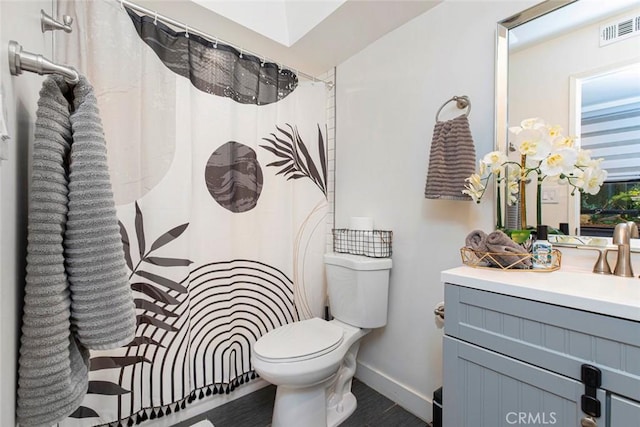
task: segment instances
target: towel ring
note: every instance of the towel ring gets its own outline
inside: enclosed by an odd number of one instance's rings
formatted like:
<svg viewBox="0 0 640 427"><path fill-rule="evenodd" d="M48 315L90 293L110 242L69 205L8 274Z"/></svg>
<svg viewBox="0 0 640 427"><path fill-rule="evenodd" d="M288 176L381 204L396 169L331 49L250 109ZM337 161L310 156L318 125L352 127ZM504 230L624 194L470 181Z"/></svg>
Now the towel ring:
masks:
<svg viewBox="0 0 640 427"><path fill-rule="evenodd" d="M450 99L445 102L439 109L436 114L436 122L440 121L439 120L439 115L442 110L449 102L456 101L457 108L462 109L467 108L467 112L463 115L468 118L471 109L471 105L469 97L465 95L461 96L454 96Z"/></svg>

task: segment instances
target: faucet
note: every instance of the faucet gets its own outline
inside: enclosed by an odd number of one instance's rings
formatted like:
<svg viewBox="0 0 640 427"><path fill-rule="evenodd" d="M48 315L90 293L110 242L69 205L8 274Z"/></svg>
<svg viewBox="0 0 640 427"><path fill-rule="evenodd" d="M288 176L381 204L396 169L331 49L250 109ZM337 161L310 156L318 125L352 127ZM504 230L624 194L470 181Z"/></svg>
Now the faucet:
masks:
<svg viewBox="0 0 640 427"><path fill-rule="evenodd" d="M634 222L618 223L614 230L612 243L618 246L618 251L617 260L614 272L614 275L625 277L632 277L634 276L631 264L630 251L630 237L638 237L638 230L637 226Z"/></svg>

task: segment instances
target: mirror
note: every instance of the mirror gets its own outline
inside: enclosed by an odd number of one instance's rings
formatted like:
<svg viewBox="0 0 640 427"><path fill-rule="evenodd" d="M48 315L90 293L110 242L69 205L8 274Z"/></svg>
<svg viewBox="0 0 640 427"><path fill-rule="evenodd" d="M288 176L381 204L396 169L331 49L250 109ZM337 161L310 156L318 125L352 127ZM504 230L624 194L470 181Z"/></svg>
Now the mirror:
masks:
<svg viewBox="0 0 640 427"><path fill-rule="evenodd" d="M496 149L508 153L509 137L508 130L509 126L519 126L522 119L539 117L550 123L560 125L566 135L578 136L577 143L581 144L587 141L582 115L588 109L581 102L591 98L591 82L608 80L600 77L640 64L640 30L637 26L627 33L623 24L629 17L633 28L633 17L640 16L640 8L636 0L618 0L614 2L594 2L586 0L569 0L565 1L546 1L498 23L496 51L496 96L495 125ZM542 223L558 229L563 222L571 235L597 235L592 227L581 229L581 195L570 196L571 187L544 181L542 189ZM620 121L619 130L624 126L629 128L624 135L625 147L617 141L607 145L605 150L594 151L594 158L609 156L603 164L604 169L613 168L611 161L623 158L624 168L635 173L622 178L627 181L635 177L640 195L640 97L631 115L627 113L628 122ZM632 195L636 188L632 180L628 186L613 185L619 190L605 189L606 183L598 194L599 198L583 198L595 212L604 211L596 204L607 205L613 196L611 191L625 192ZM536 218L535 183L528 184L526 202L528 219ZM503 215L509 228L509 220L518 223L513 217L518 211L517 207L503 206ZM640 96L640 80L631 78L630 88L621 91L628 98L632 98L631 91L636 89ZM600 93L612 93L613 89L600 87ZM619 27L611 28L611 23L620 23ZM620 77L609 80L620 83ZM636 202L625 205L634 208ZM606 231L612 232L613 224ZM639 200L635 215L640 208ZM528 225L536 224L529 219Z"/></svg>

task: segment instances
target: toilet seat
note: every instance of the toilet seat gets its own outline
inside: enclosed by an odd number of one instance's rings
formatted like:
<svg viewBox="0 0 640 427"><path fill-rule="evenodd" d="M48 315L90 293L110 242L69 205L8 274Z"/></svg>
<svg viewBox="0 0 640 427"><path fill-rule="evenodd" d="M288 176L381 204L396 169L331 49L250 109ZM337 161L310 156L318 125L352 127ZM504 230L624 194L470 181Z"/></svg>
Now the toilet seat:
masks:
<svg viewBox="0 0 640 427"><path fill-rule="evenodd" d="M262 336L256 343L254 347L254 355L265 362L279 363L302 361L319 357L332 351L342 344L344 337L344 329L333 323L317 318L296 322L282 326Z"/></svg>

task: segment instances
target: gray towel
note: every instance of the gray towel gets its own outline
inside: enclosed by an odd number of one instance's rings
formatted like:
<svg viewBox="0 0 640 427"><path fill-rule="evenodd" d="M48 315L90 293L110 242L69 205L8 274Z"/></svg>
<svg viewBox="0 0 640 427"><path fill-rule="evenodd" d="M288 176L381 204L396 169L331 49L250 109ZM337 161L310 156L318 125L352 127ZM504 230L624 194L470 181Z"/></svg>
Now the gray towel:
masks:
<svg viewBox="0 0 640 427"><path fill-rule="evenodd" d="M105 141L93 89L83 76L75 87L70 87L62 78L53 76L46 79L40 92L36 121L28 225L27 268L19 365L17 416L20 426L51 426L71 414L80 406L88 387L89 349L118 348L134 339L136 325L135 308L128 280L124 255L108 172Z"/></svg>
<svg viewBox="0 0 640 427"><path fill-rule="evenodd" d="M498 264L487 254L489 251L487 245L487 235L484 231L480 230L475 230L469 233L465 239L465 246L473 251L477 259L478 265L487 266L497 266Z"/></svg>
<svg viewBox="0 0 640 427"><path fill-rule="evenodd" d="M430 156L425 189L425 198L434 199L467 200L472 200L468 195L461 193L465 188L465 179L474 173L476 166L475 149L467 118L463 115L447 121L438 121L435 126L430 151Z"/></svg>
<svg viewBox="0 0 640 427"><path fill-rule="evenodd" d="M483 252L487 252L487 235L484 231L480 230L475 230L468 234L465 240L465 245L474 251Z"/></svg>
<svg viewBox="0 0 640 427"><path fill-rule="evenodd" d="M486 242L489 252L494 253L492 257L502 267L513 267L526 269L531 267L531 260L526 250L520 245L515 242L503 232L498 230L491 233L487 236ZM512 252L513 255L504 255ZM496 252L502 255L495 255Z"/></svg>

